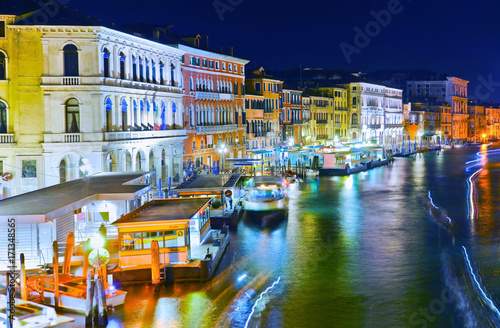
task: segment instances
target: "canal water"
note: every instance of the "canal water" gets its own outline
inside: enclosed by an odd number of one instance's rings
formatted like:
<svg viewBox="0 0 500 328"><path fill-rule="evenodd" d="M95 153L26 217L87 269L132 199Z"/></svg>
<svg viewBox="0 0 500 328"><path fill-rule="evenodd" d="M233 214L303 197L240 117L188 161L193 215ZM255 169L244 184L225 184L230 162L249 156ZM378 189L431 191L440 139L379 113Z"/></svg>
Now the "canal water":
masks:
<svg viewBox="0 0 500 328"><path fill-rule="evenodd" d="M277 221L274 225L263 227L245 215L231 235L231 242L215 278L207 284L174 284L162 289L160 293L154 295L152 287L142 286L127 287L127 304L111 313L109 327L500 327L499 301L500 297L500 153L490 153L480 162L466 163L477 159L478 146L460 149L431 152L412 158L396 159L392 165L345 177L322 177L316 180L307 180L291 191L288 218L267 217L268 222ZM81 325L83 318L79 318L74 327Z"/></svg>

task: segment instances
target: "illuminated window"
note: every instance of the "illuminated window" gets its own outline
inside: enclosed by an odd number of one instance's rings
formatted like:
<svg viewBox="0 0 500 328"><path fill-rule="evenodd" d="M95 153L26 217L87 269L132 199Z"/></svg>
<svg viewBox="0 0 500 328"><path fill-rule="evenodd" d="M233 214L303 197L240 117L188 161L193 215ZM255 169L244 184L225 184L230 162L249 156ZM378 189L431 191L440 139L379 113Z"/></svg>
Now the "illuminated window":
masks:
<svg viewBox="0 0 500 328"><path fill-rule="evenodd" d="M0 21L0 37L5 37L6 33L5 28L6 30L6 26L5 21Z"/></svg>
<svg viewBox="0 0 500 328"><path fill-rule="evenodd" d="M77 99L73 98L70 98L66 103L66 133L79 133L80 131L79 126L80 122L79 103Z"/></svg>
<svg viewBox="0 0 500 328"><path fill-rule="evenodd" d="M109 77L110 75L110 65L109 61L110 53L108 49L106 48L104 48L103 53L104 71L104 77Z"/></svg>
<svg viewBox="0 0 500 328"><path fill-rule="evenodd" d="M121 52L119 57L120 61L120 79L125 79L125 75L126 71L125 70L126 62L126 58L123 52Z"/></svg>

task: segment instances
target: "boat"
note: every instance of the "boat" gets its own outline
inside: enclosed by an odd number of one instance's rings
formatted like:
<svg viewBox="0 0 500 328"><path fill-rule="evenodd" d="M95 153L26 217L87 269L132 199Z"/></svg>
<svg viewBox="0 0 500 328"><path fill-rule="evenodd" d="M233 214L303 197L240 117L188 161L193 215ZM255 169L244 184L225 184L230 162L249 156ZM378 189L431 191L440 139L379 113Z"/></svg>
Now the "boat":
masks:
<svg viewBox="0 0 500 328"><path fill-rule="evenodd" d="M74 312L85 313L86 309L86 303L87 285L86 278L82 277L65 274L59 274L59 289L60 307ZM116 289L111 284L105 283L104 285L106 293L106 303L107 307L115 307L124 304L127 292ZM45 303L52 306L55 304L54 297L54 287L53 276L46 276L44 280L44 293Z"/></svg>
<svg viewBox="0 0 500 328"><path fill-rule="evenodd" d="M306 172L306 177L315 178L319 176L319 170L309 169L307 169Z"/></svg>
<svg viewBox="0 0 500 328"><path fill-rule="evenodd" d="M75 320L74 318L68 316L58 315L55 310L55 309L41 304L16 298L15 301L15 315L13 319L13 328L23 328L54 327L62 324L71 322ZM7 295L0 295L0 327L6 327L7 315L6 317Z"/></svg>
<svg viewBox="0 0 500 328"><path fill-rule="evenodd" d="M285 210L287 209L288 201L285 184L287 184L282 177L275 176L257 176L250 180L246 188L246 193L242 203L242 208L247 211L268 211Z"/></svg>

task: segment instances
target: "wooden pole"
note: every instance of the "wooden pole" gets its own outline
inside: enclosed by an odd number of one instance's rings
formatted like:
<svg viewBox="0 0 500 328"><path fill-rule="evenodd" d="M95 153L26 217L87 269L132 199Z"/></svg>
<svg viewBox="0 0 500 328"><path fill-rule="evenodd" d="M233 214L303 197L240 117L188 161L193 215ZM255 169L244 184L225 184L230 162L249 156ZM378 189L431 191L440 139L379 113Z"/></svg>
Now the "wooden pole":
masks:
<svg viewBox="0 0 500 328"><path fill-rule="evenodd" d="M54 292L54 306L56 310L58 309L59 305L59 253L58 243L56 239L53 243L53 270Z"/></svg>
<svg viewBox="0 0 500 328"><path fill-rule="evenodd" d="M97 278L96 284L97 288L98 308L98 315L97 326L102 327L106 327L108 323L107 310L106 297L103 279L102 278L102 272L99 268L96 271L96 280Z"/></svg>
<svg viewBox="0 0 500 328"><path fill-rule="evenodd" d="M69 274L70 272L71 266L71 262L72 254L75 242L74 236L73 232L69 232L67 239L66 247L65 250L63 266L63 271L62 269L63 274Z"/></svg>
<svg viewBox="0 0 500 328"><path fill-rule="evenodd" d="M94 282L92 278L93 277L93 273L91 269L89 267L88 272L84 272L87 277L87 285L86 306L86 318L85 323L86 327L92 327L93 325L93 311L94 289Z"/></svg>
<svg viewBox="0 0 500 328"><path fill-rule="evenodd" d="M160 288L159 289L160 277L160 267L159 248L158 241L154 240L151 245L151 264L152 282L153 283L155 292L158 292Z"/></svg>
<svg viewBox="0 0 500 328"><path fill-rule="evenodd" d="M21 298L22 300L26 300L28 299L26 283L26 277L25 262L25 258L24 253L21 253L20 256L20 288Z"/></svg>
<svg viewBox="0 0 500 328"><path fill-rule="evenodd" d="M90 242L90 238L88 238L86 242L84 244L84 253L83 270L83 274L84 278L87 278L88 268L89 265L88 258L89 255L91 250Z"/></svg>

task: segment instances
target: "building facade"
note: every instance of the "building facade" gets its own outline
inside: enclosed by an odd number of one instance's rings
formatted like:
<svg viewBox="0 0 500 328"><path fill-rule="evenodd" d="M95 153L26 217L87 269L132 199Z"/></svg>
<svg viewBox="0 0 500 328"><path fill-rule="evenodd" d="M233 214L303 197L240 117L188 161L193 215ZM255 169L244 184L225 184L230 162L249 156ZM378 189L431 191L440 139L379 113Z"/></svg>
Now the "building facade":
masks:
<svg viewBox="0 0 500 328"><path fill-rule="evenodd" d="M0 92L1 101L7 109L7 143L1 143L5 166L14 175L7 188L7 196L29 191L100 172L152 171L165 182L170 178L174 182L182 180L182 162L185 134L183 118L181 63L183 51L169 46L100 26L35 26L18 23L20 17L12 17L6 26L6 38L0 41L0 48L5 57L5 79ZM23 99L21 104L17 104L17 99Z"/></svg>
<svg viewBox="0 0 500 328"><path fill-rule="evenodd" d="M282 130L283 140L286 141L292 140L297 141L302 141L302 91L287 89L283 89L282 96L283 103L282 116Z"/></svg>
<svg viewBox="0 0 500 328"><path fill-rule="evenodd" d="M220 165L224 163L225 168L229 168L229 163L222 160L223 158L245 158L245 128L243 122L245 87L245 66L249 61L242 59L197 48L178 44L177 48L185 52L182 68L182 73L184 81L184 95L183 100L185 111L184 119L187 135L185 142L185 149L184 160L185 166L205 167L212 168L215 161L219 161Z"/></svg>

